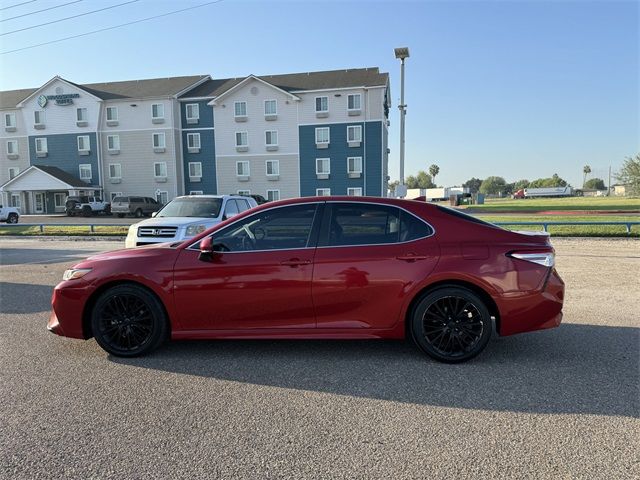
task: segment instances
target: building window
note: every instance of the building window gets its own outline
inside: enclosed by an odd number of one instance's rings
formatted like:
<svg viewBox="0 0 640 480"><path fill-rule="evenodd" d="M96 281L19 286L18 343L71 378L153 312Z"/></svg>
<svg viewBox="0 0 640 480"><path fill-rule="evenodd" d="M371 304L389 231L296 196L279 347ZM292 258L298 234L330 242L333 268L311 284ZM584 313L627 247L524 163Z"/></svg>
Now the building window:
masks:
<svg viewBox="0 0 640 480"><path fill-rule="evenodd" d="M244 147L248 146L248 133L246 132L237 132L235 133L236 141L236 147Z"/></svg>
<svg viewBox="0 0 640 480"><path fill-rule="evenodd" d="M265 116L268 116L277 115L277 101L275 100L265 100L264 103L264 112Z"/></svg>
<svg viewBox="0 0 640 480"><path fill-rule="evenodd" d="M279 160L267 160L266 163L266 175L269 176L278 176L279 174Z"/></svg>
<svg viewBox="0 0 640 480"><path fill-rule="evenodd" d="M68 196L64 193L56 192L58 193L54 193L54 205L56 209L60 208L64 208L65 206L66 196Z"/></svg>
<svg viewBox="0 0 640 480"><path fill-rule="evenodd" d="M352 188L347 188L347 195L350 196L362 196L362 188L360 187L354 187Z"/></svg>
<svg viewBox="0 0 640 480"><path fill-rule="evenodd" d="M187 145L189 150L197 150L199 151L201 147L200 137L200 133L188 133L187 136ZM194 153L196 152L192 152L190 153Z"/></svg>
<svg viewBox="0 0 640 480"><path fill-rule="evenodd" d="M275 131L266 131L265 134L265 138L266 146L269 147L278 146L278 132L274 130Z"/></svg>
<svg viewBox="0 0 640 480"><path fill-rule="evenodd" d="M82 180L91 180L92 178L92 168L90 164L80 164L79 167L79 178Z"/></svg>
<svg viewBox="0 0 640 480"><path fill-rule="evenodd" d="M156 190L155 195L156 201L162 205L168 203L168 192L166 191L162 191Z"/></svg>
<svg viewBox="0 0 640 480"><path fill-rule="evenodd" d="M243 196L247 196L251 195L251 191L249 190L237 190L237 195Z"/></svg>
<svg viewBox="0 0 640 480"><path fill-rule="evenodd" d="M119 135L111 135L107 136L107 146L109 151L119 151L120 149L120 144Z"/></svg>
<svg viewBox="0 0 640 480"><path fill-rule="evenodd" d="M153 143L153 148L156 149L164 149L166 148L165 137L165 133L155 133L152 135Z"/></svg>
<svg viewBox="0 0 640 480"><path fill-rule="evenodd" d="M164 105L160 103L158 104L152 104L152 120L159 120L164 119Z"/></svg>
<svg viewBox="0 0 640 480"><path fill-rule="evenodd" d="M193 104L187 104L185 108L186 110L186 117L187 123L197 123L199 120L199 104L195 103Z"/></svg>
<svg viewBox="0 0 640 480"><path fill-rule="evenodd" d="M189 173L189 177L194 178L198 178L202 177L202 163L200 162L190 162L188 163Z"/></svg>
<svg viewBox="0 0 640 480"><path fill-rule="evenodd" d="M348 110L353 111L357 110L361 110L361 94L349 94L348 97Z"/></svg>
<svg viewBox="0 0 640 480"><path fill-rule="evenodd" d="M328 127L321 127L315 129L315 133L316 145L323 145L325 146L329 144L330 138L330 131Z"/></svg>
<svg viewBox="0 0 640 480"><path fill-rule="evenodd" d="M45 112L40 110L36 110L35 112L34 110L34 123L37 127L38 126L44 125L45 121Z"/></svg>
<svg viewBox="0 0 640 480"><path fill-rule="evenodd" d="M355 126L348 126L347 129L347 141L350 143L360 143L362 140L362 128L359 124Z"/></svg>
<svg viewBox="0 0 640 480"><path fill-rule="evenodd" d="M36 153L39 154L47 154L48 152L47 138L36 138L35 141Z"/></svg>
<svg viewBox="0 0 640 480"><path fill-rule="evenodd" d="M236 162L236 170L237 176L248 177L250 174L250 165L248 161L240 161Z"/></svg>
<svg viewBox="0 0 640 480"><path fill-rule="evenodd" d="M157 178L166 178L167 176L167 166L166 162L155 162L154 165L154 176Z"/></svg>
<svg viewBox="0 0 640 480"><path fill-rule="evenodd" d="M109 164L109 178L112 179L121 179L122 177L122 173L121 164Z"/></svg>
<svg viewBox="0 0 640 480"><path fill-rule="evenodd" d="M6 151L8 155L18 155L18 141L16 140L8 140L6 146Z"/></svg>
<svg viewBox="0 0 640 480"><path fill-rule="evenodd" d="M331 195L331 191L330 188L319 188L317 189L316 190L316 196L329 196Z"/></svg>
<svg viewBox="0 0 640 480"><path fill-rule="evenodd" d="M13 192L10 196L10 206L13 207L20 209L21 205L21 198L20 194L14 193Z"/></svg>
<svg viewBox="0 0 640 480"><path fill-rule="evenodd" d="M203 191L201 190L191 190L189 193L189 195L203 195Z"/></svg>
<svg viewBox="0 0 640 480"><path fill-rule="evenodd" d="M13 179L14 178L18 175L20 171L18 167L11 167L8 169L9 179Z"/></svg>
<svg viewBox="0 0 640 480"><path fill-rule="evenodd" d="M317 158L316 161L316 174L319 175L329 175L330 173L330 159L328 158Z"/></svg>
<svg viewBox="0 0 640 480"><path fill-rule="evenodd" d="M106 119L108 122L111 121L117 121L118 119L118 111L117 107L113 106L109 106L111 107L106 107Z"/></svg>
<svg viewBox="0 0 640 480"><path fill-rule="evenodd" d="M348 157L347 160L348 174L358 174L358 175L362 173L362 157Z"/></svg>
<svg viewBox="0 0 640 480"><path fill-rule="evenodd" d="M5 127L8 128L15 128L16 126L16 117L14 113L6 113L4 116L5 123Z"/></svg>
<svg viewBox="0 0 640 480"><path fill-rule="evenodd" d="M247 102L244 101L234 102L234 116L237 117L246 117L247 115Z"/></svg>
<svg viewBox="0 0 640 480"><path fill-rule="evenodd" d="M280 200L280 190L267 190L266 195L267 193L267 201L276 201Z"/></svg>
<svg viewBox="0 0 640 480"><path fill-rule="evenodd" d="M322 97L316 97L315 100L315 109L316 113L321 113L328 112L328 97L324 96L320 96Z"/></svg>
<svg viewBox="0 0 640 480"><path fill-rule="evenodd" d="M86 122L87 120L87 109L85 108L78 108L76 109L77 113L77 122Z"/></svg>
<svg viewBox="0 0 640 480"><path fill-rule="evenodd" d="M78 152L83 153L88 153L90 150L90 138L87 134L82 136L78 136L77 138L77 142Z"/></svg>

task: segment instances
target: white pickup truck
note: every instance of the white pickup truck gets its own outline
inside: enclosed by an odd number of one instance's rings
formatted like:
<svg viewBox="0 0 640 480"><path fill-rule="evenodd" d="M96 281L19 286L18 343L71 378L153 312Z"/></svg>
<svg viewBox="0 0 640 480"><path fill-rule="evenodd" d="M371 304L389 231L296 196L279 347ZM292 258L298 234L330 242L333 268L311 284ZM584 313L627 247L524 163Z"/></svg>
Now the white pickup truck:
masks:
<svg viewBox="0 0 640 480"><path fill-rule="evenodd" d="M5 207L0 204L0 221L13 224L18 223L19 217L20 215L18 211L15 207Z"/></svg>

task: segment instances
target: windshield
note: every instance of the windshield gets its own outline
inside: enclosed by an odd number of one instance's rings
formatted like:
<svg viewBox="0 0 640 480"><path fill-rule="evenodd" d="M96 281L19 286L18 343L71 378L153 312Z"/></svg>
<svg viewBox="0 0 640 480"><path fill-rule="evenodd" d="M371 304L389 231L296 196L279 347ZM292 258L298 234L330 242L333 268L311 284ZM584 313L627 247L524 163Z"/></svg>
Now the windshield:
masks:
<svg viewBox="0 0 640 480"><path fill-rule="evenodd" d="M187 217L210 218L215 218L219 216L222 204L222 198L178 198L173 200L158 212L157 217Z"/></svg>

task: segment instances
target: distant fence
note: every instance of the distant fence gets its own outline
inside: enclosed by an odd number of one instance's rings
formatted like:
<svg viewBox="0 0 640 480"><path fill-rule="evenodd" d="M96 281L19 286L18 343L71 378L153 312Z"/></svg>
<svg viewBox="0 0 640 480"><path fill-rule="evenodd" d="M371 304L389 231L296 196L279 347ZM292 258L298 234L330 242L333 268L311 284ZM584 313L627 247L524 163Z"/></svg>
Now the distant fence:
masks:
<svg viewBox="0 0 640 480"><path fill-rule="evenodd" d="M631 234L632 225L640 228L640 221L581 221L576 222L550 221L512 222L502 222L491 222L499 226L542 226L544 231L548 232L548 226L625 226L627 234ZM56 228L83 227L89 228L89 233L96 233L95 227L114 227L129 228L129 224L102 223L96 224L55 224L33 223L18 223L16 224L0 224L0 228L31 227L38 227L40 232L44 233L45 227Z"/></svg>

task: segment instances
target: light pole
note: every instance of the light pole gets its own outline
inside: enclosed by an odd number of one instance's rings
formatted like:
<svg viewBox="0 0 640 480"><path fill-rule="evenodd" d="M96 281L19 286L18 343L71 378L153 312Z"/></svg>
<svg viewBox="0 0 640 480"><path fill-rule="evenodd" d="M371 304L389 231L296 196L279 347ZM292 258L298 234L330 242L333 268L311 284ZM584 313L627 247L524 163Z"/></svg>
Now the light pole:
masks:
<svg viewBox="0 0 640 480"><path fill-rule="evenodd" d="M401 98L398 107L400 111L400 175L399 196L403 197L406 196L406 190L404 172L405 135L405 125L406 105L404 101L404 75L405 59L409 57L409 51L408 47L394 48L395 56L396 58L401 60Z"/></svg>

